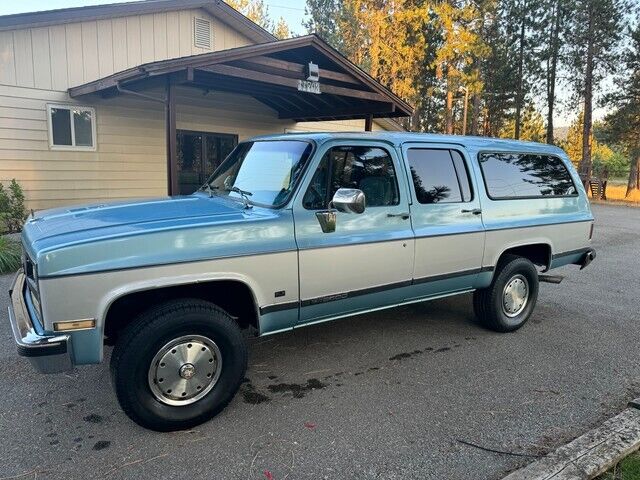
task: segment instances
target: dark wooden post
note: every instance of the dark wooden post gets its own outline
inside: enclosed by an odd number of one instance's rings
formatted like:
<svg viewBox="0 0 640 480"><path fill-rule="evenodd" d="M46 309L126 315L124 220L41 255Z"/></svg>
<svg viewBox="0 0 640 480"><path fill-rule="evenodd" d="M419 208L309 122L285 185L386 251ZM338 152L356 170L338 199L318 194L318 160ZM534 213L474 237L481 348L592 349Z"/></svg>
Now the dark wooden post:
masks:
<svg viewBox="0 0 640 480"><path fill-rule="evenodd" d="M369 132L372 131L373 117L373 116L374 115L370 114L365 117L365 131Z"/></svg>
<svg viewBox="0 0 640 480"><path fill-rule="evenodd" d="M167 151L167 169L168 195L177 195L179 192L178 175L177 154L176 112L175 88L171 81L171 77L168 75L166 85L166 98L165 115L166 123L165 127Z"/></svg>

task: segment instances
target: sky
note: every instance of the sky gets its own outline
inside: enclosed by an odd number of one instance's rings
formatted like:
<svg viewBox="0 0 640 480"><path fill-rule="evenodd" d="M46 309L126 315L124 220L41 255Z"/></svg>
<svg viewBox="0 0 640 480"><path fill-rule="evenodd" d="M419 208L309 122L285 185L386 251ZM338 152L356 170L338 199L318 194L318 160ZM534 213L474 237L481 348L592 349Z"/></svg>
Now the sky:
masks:
<svg viewBox="0 0 640 480"><path fill-rule="evenodd" d="M114 3L121 3L128 0L12 0L0 0L0 15L39 11L73 7ZM268 6L271 17L277 19L282 16L288 23L292 31L298 34L304 33L304 29L301 25L304 15L305 0L265 0L265 4Z"/></svg>
<svg viewBox="0 0 640 480"><path fill-rule="evenodd" d="M64 8L113 3L121 3L128 0L12 0L0 0L0 15ZM275 20L283 17L294 34L306 34L302 22L305 17L305 0L264 0L269 10L270 16ZM570 111L558 110L554 120L556 127L568 126L576 115L574 111ZM595 118L601 118L606 111L601 108L596 108L594 114ZM563 92L564 87L560 86L559 98L566 97L568 92ZM535 102L542 105L542 102Z"/></svg>

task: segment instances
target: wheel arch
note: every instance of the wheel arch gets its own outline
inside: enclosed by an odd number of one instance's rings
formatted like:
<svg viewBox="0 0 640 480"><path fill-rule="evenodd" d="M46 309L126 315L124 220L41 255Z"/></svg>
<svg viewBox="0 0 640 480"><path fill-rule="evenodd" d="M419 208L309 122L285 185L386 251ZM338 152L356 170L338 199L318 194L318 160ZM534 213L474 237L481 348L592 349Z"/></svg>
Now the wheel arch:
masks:
<svg viewBox="0 0 640 480"><path fill-rule="evenodd" d="M496 258L494 265L497 267L505 255L514 255L526 258L536 265L543 267L543 271L547 271L551 266L553 249L550 241L546 240L536 240L530 242L522 243L505 247Z"/></svg>
<svg viewBox="0 0 640 480"><path fill-rule="evenodd" d="M254 290L246 279L230 277L201 280L193 280L177 283L170 283L159 285L130 285L119 289L105 300L100 323L106 344L114 344L119 332L138 315L151 307L160 303L180 298L196 298L208 301L217 305L231 315L242 329L253 328L259 330L259 323L260 319L258 299Z"/></svg>

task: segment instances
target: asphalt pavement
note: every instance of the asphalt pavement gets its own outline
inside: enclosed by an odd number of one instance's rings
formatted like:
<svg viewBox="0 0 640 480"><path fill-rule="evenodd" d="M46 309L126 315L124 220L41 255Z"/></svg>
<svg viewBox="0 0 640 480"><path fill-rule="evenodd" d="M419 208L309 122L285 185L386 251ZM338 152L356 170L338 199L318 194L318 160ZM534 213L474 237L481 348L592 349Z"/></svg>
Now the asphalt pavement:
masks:
<svg viewBox="0 0 640 480"><path fill-rule="evenodd" d="M109 478L322 479L356 478L413 479L496 479L586 431L623 408L627 401L640 395L640 208L594 205L596 261L583 271L571 266L556 271L567 276L561 285L542 284L537 307L527 326L512 334L491 333L474 324L469 295L399 308L305 328L289 333L251 340L247 381L229 407L215 419L190 431L164 434L145 430L130 421L119 408L111 387L108 362L56 375L38 375L16 352L6 312L7 295L0 301L0 478L41 479ZM0 277L0 291L7 291L11 276Z"/></svg>

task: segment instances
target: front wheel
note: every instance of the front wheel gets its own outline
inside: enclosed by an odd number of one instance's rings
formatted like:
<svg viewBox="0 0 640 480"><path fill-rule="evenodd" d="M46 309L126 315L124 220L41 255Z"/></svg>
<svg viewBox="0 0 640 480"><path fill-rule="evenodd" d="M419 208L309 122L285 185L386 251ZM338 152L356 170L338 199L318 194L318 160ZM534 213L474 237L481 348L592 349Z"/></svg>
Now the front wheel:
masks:
<svg viewBox="0 0 640 480"><path fill-rule="evenodd" d="M481 324L492 330L500 332L510 332L518 329L526 323L533 311L537 300L539 286L538 279L538 273L532 262L525 258L513 255L505 255L500 261L491 285L485 289L475 291L473 300L475 313Z"/></svg>
<svg viewBox="0 0 640 480"><path fill-rule="evenodd" d="M189 428L208 420L221 411L231 400L238 389L246 371L247 351L239 327L230 315L211 303L196 299L186 299L166 303L144 313L125 329L114 349L111 361L112 378L118 400L125 413L140 426L159 431L169 431Z"/></svg>

